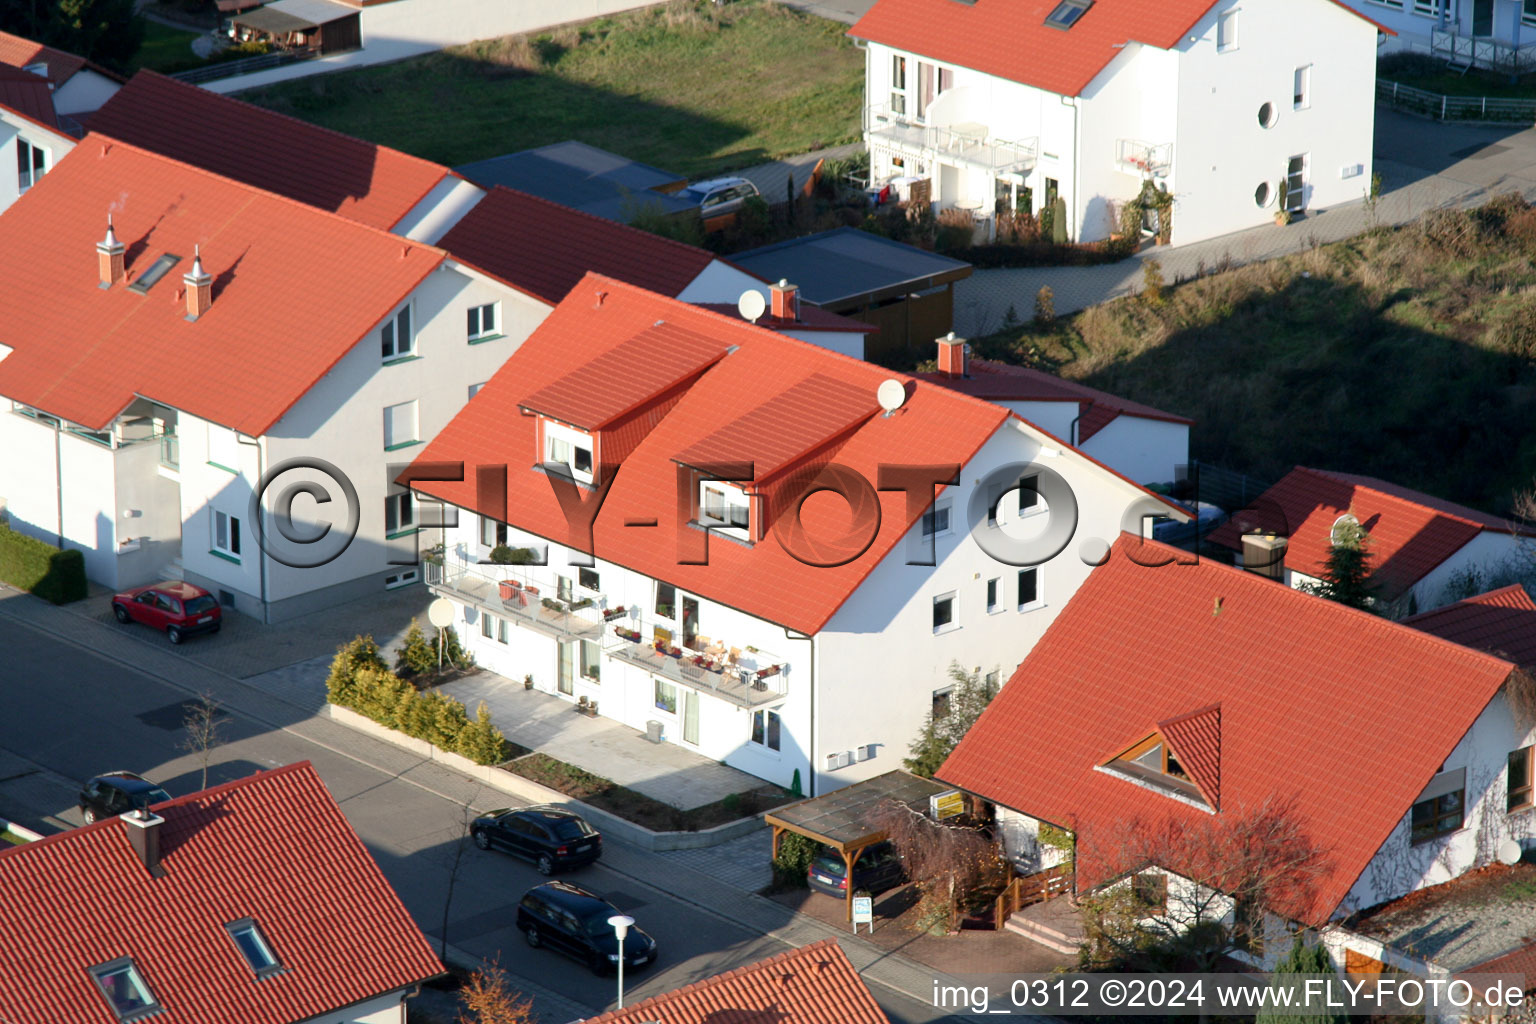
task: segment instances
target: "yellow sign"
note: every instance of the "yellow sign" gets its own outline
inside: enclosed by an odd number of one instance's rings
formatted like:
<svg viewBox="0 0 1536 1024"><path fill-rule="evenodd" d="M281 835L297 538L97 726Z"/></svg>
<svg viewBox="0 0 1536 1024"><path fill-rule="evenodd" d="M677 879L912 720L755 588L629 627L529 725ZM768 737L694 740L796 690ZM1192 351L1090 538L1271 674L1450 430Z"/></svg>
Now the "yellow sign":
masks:
<svg viewBox="0 0 1536 1024"><path fill-rule="evenodd" d="M930 810L932 817L936 820L941 820L964 813L964 798L961 792L956 789L943 793L930 796Z"/></svg>

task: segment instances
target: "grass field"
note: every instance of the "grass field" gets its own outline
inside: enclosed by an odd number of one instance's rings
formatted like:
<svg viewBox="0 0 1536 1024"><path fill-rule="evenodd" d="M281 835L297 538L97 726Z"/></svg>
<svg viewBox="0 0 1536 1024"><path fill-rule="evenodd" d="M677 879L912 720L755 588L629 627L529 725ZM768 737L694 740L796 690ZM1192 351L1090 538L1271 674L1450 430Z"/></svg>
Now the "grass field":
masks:
<svg viewBox="0 0 1536 1024"><path fill-rule="evenodd" d="M697 0L673 0L671 4L539 34L483 41L388 66L315 77L242 94L243 99L450 165L574 138L693 178L856 139L862 100L863 56L842 34L847 27L762 0L741 0L718 9Z"/></svg>
<svg viewBox="0 0 1536 1024"><path fill-rule="evenodd" d="M1138 297L1115 301L1045 327L1032 324L973 342L979 354L1029 364L1195 419L1191 443L1194 457L1272 481L1296 464L1371 474L1503 515L1536 472L1536 242L1536 211L1515 196L1497 198L1476 212L1436 211L1412 226L1376 232L1274 261L1215 273L1165 290L1161 304Z"/></svg>
<svg viewBox="0 0 1536 1024"><path fill-rule="evenodd" d="M192 53L191 44L199 35L194 32L173 28L145 18L145 35L143 43L134 60L135 70L146 68L166 73L192 67L203 62Z"/></svg>

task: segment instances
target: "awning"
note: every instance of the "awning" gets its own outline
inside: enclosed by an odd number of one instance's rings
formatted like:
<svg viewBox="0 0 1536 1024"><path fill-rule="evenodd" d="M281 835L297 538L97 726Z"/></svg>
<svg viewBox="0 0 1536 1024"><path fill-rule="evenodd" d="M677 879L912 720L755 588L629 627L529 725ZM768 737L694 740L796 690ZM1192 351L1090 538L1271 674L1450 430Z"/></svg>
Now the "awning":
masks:
<svg viewBox="0 0 1536 1024"><path fill-rule="evenodd" d="M232 19L233 24L271 35L311 31L325 24L358 14L358 9L330 0L279 0Z"/></svg>

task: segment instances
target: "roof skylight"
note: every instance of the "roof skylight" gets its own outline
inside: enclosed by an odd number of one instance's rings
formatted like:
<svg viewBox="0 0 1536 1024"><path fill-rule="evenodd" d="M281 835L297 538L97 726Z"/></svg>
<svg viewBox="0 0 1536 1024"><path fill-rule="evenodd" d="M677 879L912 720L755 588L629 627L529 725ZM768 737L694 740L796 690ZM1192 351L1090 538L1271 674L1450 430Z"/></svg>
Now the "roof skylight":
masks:
<svg viewBox="0 0 1536 1024"><path fill-rule="evenodd" d="M133 1021L157 1011L160 1007L131 958L126 957L90 969L90 973L109 1003L119 1021Z"/></svg>
<svg viewBox="0 0 1536 1024"><path fill-rule="evenodd" d="M161 279L180 261L181 257L169 253L165 253L158 257L153 264L140 275L138 279L128 286L128 290L144 295L155 284Z"/></svg>
<svg viewBox="0 0 1536 1024"><path fill-rule="evenodd" d="M1093 0L1062 0L1046 18L1045 25L1064 30L1072 28L1086 11L1091 7Z"/></svg>

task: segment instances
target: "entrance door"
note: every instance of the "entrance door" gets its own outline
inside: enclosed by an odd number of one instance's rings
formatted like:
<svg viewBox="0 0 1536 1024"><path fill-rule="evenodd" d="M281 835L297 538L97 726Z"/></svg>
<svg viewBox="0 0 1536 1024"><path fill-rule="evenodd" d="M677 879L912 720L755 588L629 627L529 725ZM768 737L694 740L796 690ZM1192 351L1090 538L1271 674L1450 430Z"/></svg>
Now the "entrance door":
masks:
<svg viewBox="0 0 1536 1024"><path fill-rule="evenodd" d="M1494 0L1473 0L1472 34L1476 37L1487 37L1493 35L1493 24Z"/></svg>
<svg viewBox="0 0 1536 1024"><path fill-rule="evenodd" d="M699 694L689 688L685 690L684 703L683 741L697 746L699 742Z"/></svg>
<svg viewBox="0 0 1536 1024"><path fill-rule="evenodd" d="M573 693L573 687L575 656L575 643L559 643L558 648L559 654L557 678L557 684L558 692L569 695Z"/></svg>
<svg viewBox="0 0 1536 1024"><path fill-rule="evenodd" d="M1305 209L1306 160L1306 154L1290 158L1288 163L1287 182L1286 209L1293 212L1299 212Z"/></svg>

